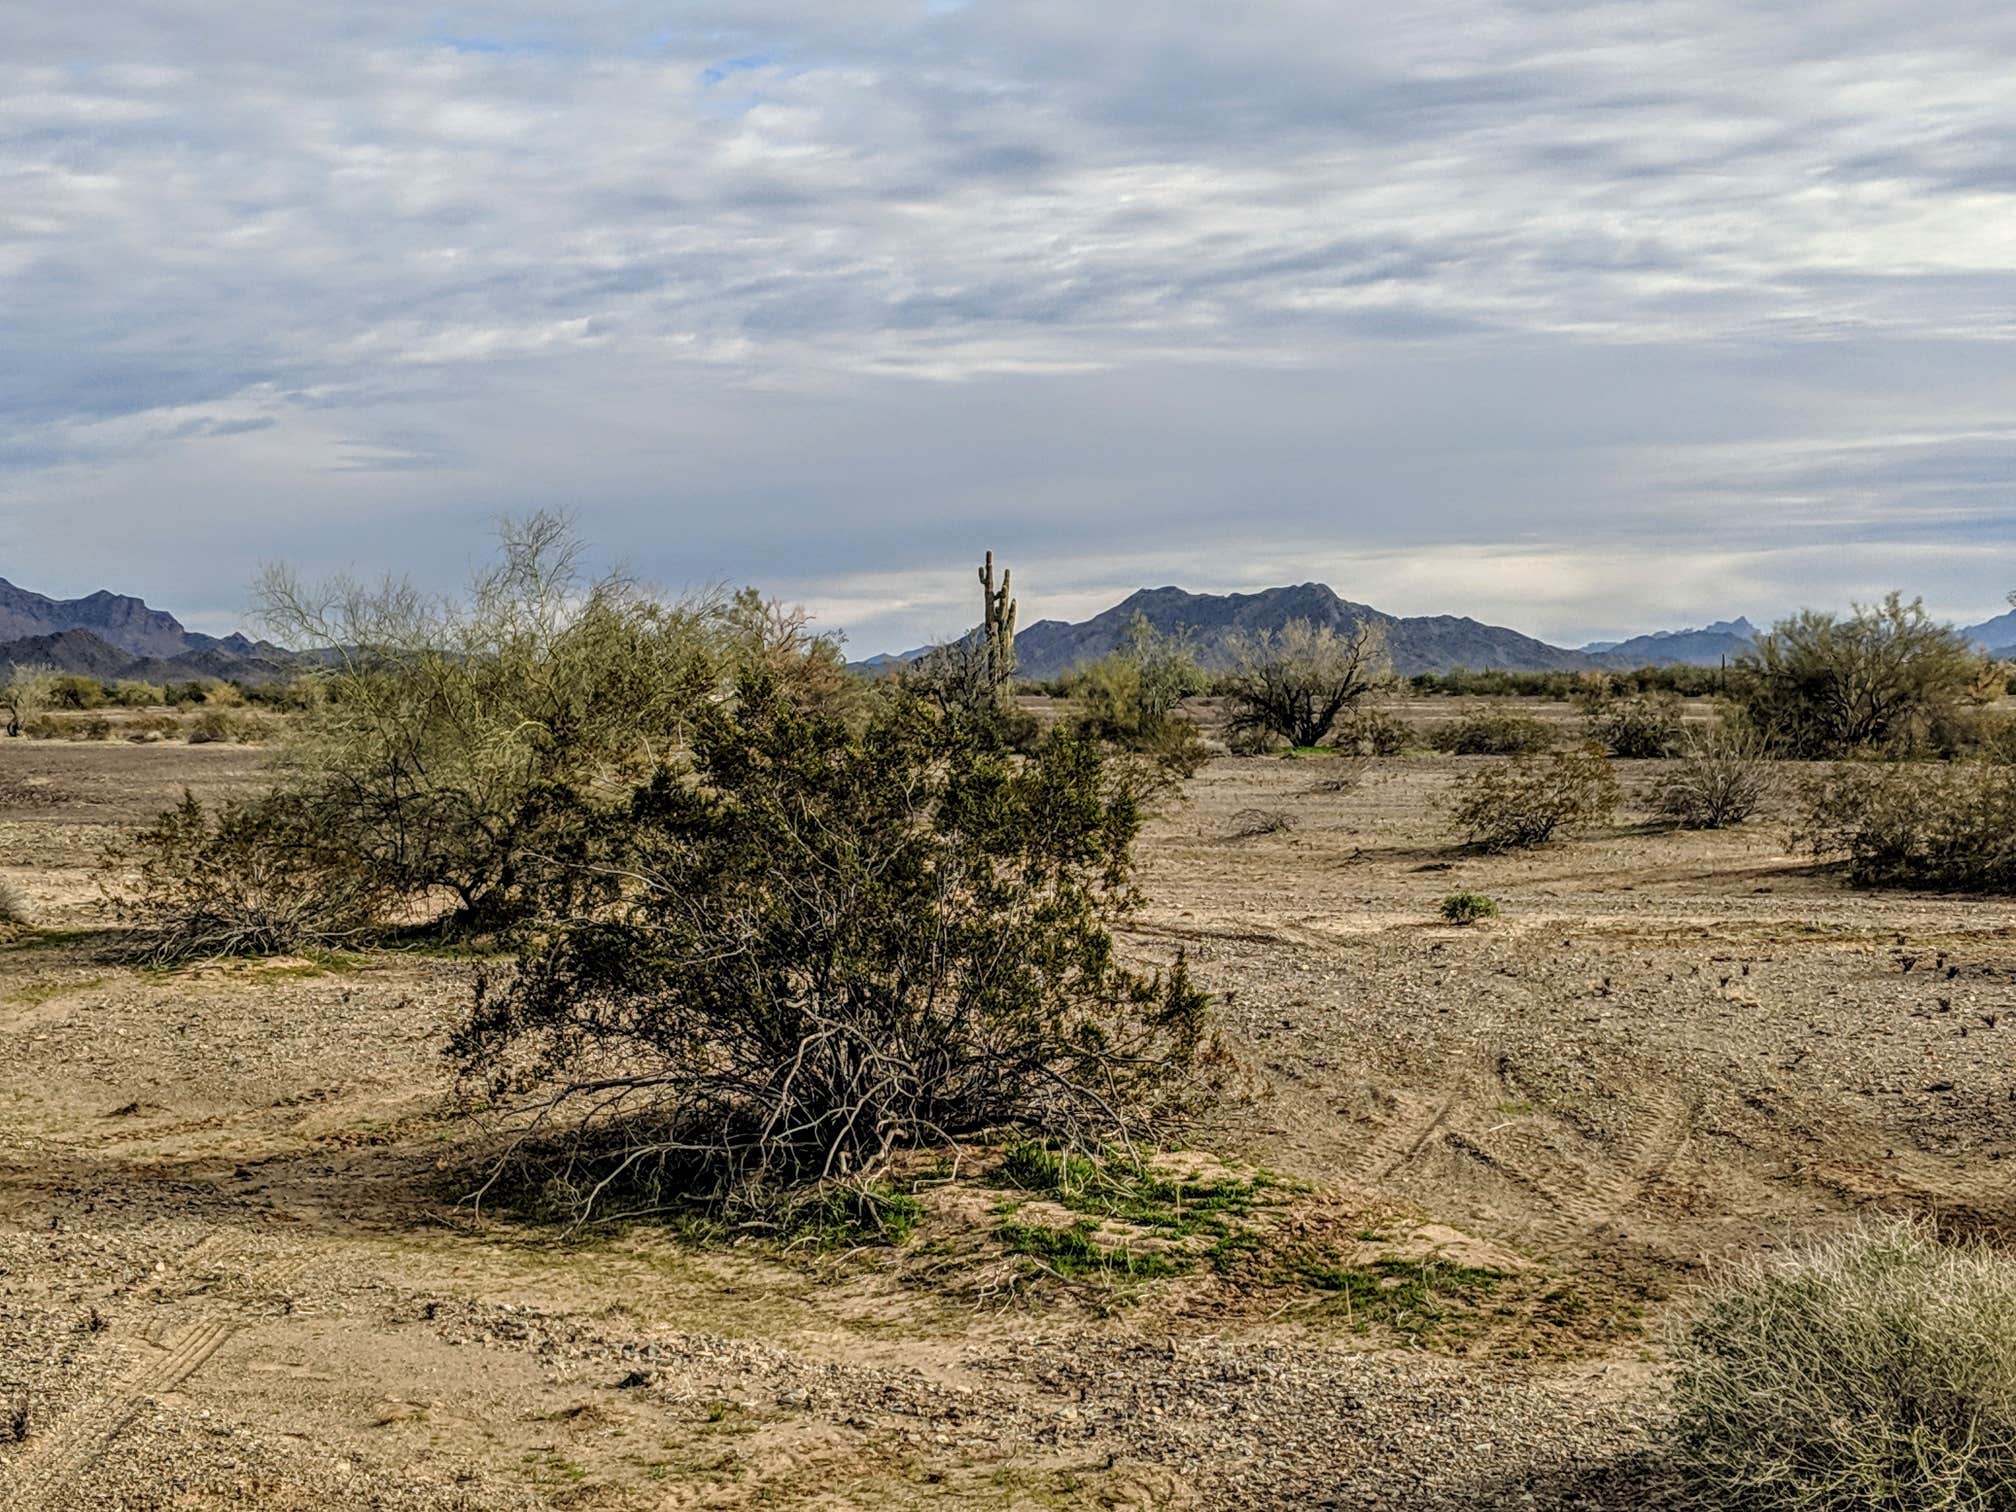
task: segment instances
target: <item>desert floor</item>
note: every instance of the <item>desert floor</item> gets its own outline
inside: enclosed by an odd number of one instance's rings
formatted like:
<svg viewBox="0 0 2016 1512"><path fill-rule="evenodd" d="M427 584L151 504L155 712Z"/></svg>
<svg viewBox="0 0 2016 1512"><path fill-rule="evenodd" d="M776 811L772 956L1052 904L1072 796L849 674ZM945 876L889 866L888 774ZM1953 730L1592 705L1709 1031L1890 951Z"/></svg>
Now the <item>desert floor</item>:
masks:
<svg viewBox="0 0 2016 1512"><path fill-rule="evenodd" d="M481 962L393 952L146 972L108 963L92 865L101 848L189 788L212 795L258 782L255 749L0 742L0 873L25 889L41 929L0 943L0 1415L26 1410L26 1439L0 1445L0 1507L1448 1507L1655 1506L1660 1335L1718 1259L1768 1251L1872 1209L1936 1212L1960 1227L1998 1229L2016 1206L2016 911L2004 900L1857 893L1792 851L1778 822L1715 835L1659 832L1634 803L1611 833L1505 859L1450 851L1435 807L1463 760L1413 757L1368 763L1353 785L1331 759L1216 760L1152 828L1143 847L1144 908L1123 939L1143 962L1185 952L1219 1001L1234 1087L1185 1157L1278 1174L1236 1258L1159 1279L1068 1281L1006 1250L985 1151L923 1188L925 1221L902 1248L825 1249L646 1226L572 1236L470 1209L471 1141L441 1049ZM1436 905L1458 888L1496 897L1504 916L1472 930L1441 925ZM1627 790L1642 796L1654 767L1621 763Z"/></svg>

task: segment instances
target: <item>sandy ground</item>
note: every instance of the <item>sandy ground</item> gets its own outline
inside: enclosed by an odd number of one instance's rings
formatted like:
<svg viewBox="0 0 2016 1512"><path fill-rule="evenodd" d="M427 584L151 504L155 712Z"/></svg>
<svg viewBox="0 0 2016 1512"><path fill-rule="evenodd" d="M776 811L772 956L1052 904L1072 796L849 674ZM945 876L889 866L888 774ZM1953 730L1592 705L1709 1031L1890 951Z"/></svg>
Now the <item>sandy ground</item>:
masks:
<svg viewBox="0 0 2016 1512"><path fill-rule="evenodd" d="M820 1255L637 1229L570 1243L460 1206L467 1139L439 1047L467 998L471 963L414 956L258 963L149 974L106 963L89 863L103 844L178 796L255 784L260 754L248 748L0 743L0 873L26 890L43 931L0 946L0 1507L1473 1507L1657 1505L1657 1480L1641 1454L1657 1405L1658 1336L1706 1264L1789 1242L1871 1208L1929 1211L1995 1233L2016 1210L2016 913L2006 901L1855 893L1793 853L1772 822L1721 835L1658 833L1630 808L1614 832L1511 858L1448 851L1434 809L1462 760L1370 762L1353 788L1330 760L1219 760L1149 832L1130 952L1150 962L1187 950L1245 1067L1241 1087L1191 1143L1295 1179L1268 1237L1358 1256L1439 1254L1503 1278L1431 1321L1368 1318L1267 1271L1195 1274L1123 1287L1016 1281L986 1241L996 1194L969 1180L934 1190L920 1235L904 1250ZM1439 924L1435 905L1458 888L1495 896L1504 916L1469 931ZM1252 809L1283 815L1287 828L1247 838ZM1624 763L1626 788L1642 791L1653 768Z"/></svg>

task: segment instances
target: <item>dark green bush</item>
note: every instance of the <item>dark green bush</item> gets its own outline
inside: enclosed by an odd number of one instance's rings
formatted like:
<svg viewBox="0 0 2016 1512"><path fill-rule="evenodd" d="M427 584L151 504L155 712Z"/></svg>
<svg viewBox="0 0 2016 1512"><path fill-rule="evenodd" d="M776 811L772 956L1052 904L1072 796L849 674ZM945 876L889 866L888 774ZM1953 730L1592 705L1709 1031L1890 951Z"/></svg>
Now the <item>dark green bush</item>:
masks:
<svg viewBox="0 0 2016 1512"><path fill-rule="evenodd" d="M369 933L387 899L372 877L311 808L287 793L209 808L188 795L129 844L109 851L102 864L103 888L115 918L125 928L127 953L149 964L168 964L214 956L276 953L351 943Z"/></svg>
<svg viewBox="0 0 2016 1512"><path fill-rule="evenodd" d="M873 1172L896 1151L1011 1126L1042 1136L1095 1142L1140 1126L1185 1084L1205 1037L1204 1003L1180 957L1167 974L1146 977L1120 965L1107 926L1135 903L1129 872L1139 813L1096 742L1060 733L1025 759L971 734L916 697L894 696L859 734L755 681L698 715L689 760L657 773L621 809L590 820L532 890L523 964L502 990L484 993L452 1047L466 1074L546 1120L619 1121L635 1134L626 1163L690 1160L700 1147L716 1186Z"/></svg>

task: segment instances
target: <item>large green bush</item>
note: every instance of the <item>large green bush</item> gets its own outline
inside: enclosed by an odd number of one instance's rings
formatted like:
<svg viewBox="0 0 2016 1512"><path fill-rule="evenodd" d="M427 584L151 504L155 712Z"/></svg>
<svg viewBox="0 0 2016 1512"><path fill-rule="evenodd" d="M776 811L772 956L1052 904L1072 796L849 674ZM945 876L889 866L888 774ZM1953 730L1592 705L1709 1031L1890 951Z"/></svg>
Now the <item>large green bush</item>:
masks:
<svg viewBox="0 0 2016 1512"><path fill-rule="evenodd" d="M2016 766L2000 763L1871 763L1846 763L1814 779L1806 788L1801 837L1816 855L1846 857L1851 881L1858 885L1930 888L2016 894Z"/></svg>
<svg viewBox="0 0 2016 1512"><path fill-rule="evenodd" d="M1982 678L1982 662L1956 630L1932 620L1917 599L1907 604L1894 592L1877 606L1857 606L1848 617L1808 610L1783 621L1758 639L1754 652L1738 660L1730 692L1742 714L1776 754L1798 758L1830 758L1876 749L1903 751L1922 745L1932 727L1975 692Z"/></svg>
<svg viewBox="0 0 2016 1512"><path fill-rule="evenodd" d="M1679 1340L1674 1363L1673 1460L1691 1507L1727 1512L1999 1512L2016 1504L2016 1263L1982 1245L1946 1245L1922 1224L1890 1221L1779 1260L1741 1265L1713 1287Z"/></svg>
<svg viewBox="0 0 2016 1512"><path fill-rule="evenodd" d="M940 1144L1003 1126L1094 1143L1136 1130L1183 1083L1204 1040L1204 1003L1180 959L1167 974L1145 977L1120 964L1107 926L1134 905L1130 850L1141 819L1126 783L1113 781L1098 743L1062 733L1025 757L981 739L915 697L897 697L859 733L758 680L697 715L690 756L639 786L628 805L584 827L566 859L532 890L528 948L515 978L483 998L453 1047L465 1070L501 1098L623 1143L609 1180L630 1186L641 1172L728 1186L785 1178L859 1176L906 1146Z"/></svg>

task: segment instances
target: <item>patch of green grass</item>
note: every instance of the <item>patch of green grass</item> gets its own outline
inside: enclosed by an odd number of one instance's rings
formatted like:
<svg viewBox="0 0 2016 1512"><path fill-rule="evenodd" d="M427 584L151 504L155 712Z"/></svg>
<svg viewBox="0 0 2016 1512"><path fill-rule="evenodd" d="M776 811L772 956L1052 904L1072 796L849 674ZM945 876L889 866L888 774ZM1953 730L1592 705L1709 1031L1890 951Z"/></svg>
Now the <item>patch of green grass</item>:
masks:
<svg viewBox="0 0 2016 1512"><path fill-rule="evenodd" d="M1420 1343L1462 1317L1512 1276L1507 1272L1429 1257L1418 1259L1383 1257L1358 1265L1341 1264L1330 1258L1304 1255L1290 1266L1294 1279L1328 1294L1357 1327L1386 1326Z"/></svg>
<svg viewBox="0 0 2016 1512"><path fill-rule="evenodd" d="M1062 1276L1075 1280L1094 1276L1152 1279L1176 1275L1188 1268L1183 1260L1161 1251L1134 1251L1125 1247L1101 1245L1097 1240L1098 1223L1084 1218L1064 1228L1005 1221L996 1233L1012 1252L1034 1258Z"/></svg>
<svg viewBox="0 0 2016 1512"><path fill-rule="evenodd" d="M1188 1270L1200 1256L1221 1272L1232 1269L1258 1251L1261 1241L1248 1222L1257 1208L1276 1201L1294 1185L1266 1172L1196 1178L1159 1171L1144 1164L1103 1160L1026 1141L1009 1148L992 1177L997 1185L1057 1204L1080 1218L1067 1228L1016 1222L1019 1201L997 1204L994 1211L1005 1219L997 1232L1010 1248L1040 1260L1067 1277L1096 1274L1150 1277ZM1135 1229L1164 1241L1202 1240L1202 1245L1139 1252L1098 1244L1094 1237L1102 1226Z"/></svg>
<svg viewBox="0 0 2016 1512"><path fill-rule="evenodd" d="M1289 747L1281 753L1285 759L1324 758L1334 756L1336 753L1333 747L1318 745Z"/></svg>

